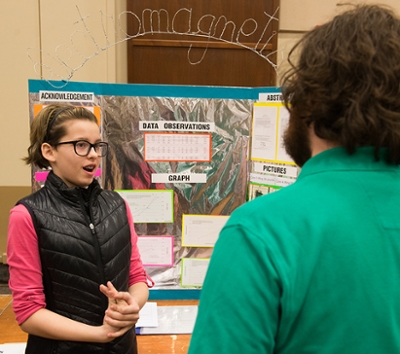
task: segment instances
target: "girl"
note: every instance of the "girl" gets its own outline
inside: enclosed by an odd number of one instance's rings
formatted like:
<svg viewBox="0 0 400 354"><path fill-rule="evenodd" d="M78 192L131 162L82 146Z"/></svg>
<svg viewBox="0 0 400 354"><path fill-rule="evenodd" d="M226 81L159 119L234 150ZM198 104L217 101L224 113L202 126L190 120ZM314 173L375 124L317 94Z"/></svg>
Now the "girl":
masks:
<svg viewBox="0 0 400 354"><path fill-rule="evenodd" d="M137 238L128 206L116 192L102 189L94 177L102 157L107 154L108 144L100 140L100 131L95 117L88 109L67 105L53 104L44 108L34 119L31 126L27 163L42 168L52 167L44 187L40 190L20 200L10 213L7 250L10 274L9 284L13 297L13 308L18 322L23 330L29 334L26 353L137 353L135 325L139 317L139 311L148 299L148 288L154 284L143 268L137 246Z"/></svg>

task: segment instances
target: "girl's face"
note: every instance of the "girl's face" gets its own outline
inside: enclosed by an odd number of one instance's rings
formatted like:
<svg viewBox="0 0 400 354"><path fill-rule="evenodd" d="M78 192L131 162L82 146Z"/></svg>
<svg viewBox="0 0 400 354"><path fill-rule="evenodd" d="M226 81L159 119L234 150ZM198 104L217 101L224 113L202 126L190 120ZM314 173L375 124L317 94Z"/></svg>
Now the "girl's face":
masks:
<svg viewBox="0 0 400 354"><path fill-rule="evenodd" d="M101 159L92 147L87 156L78 156L75 152L73 144L63 144L53 147L45 143L42 147L43 156L49 161L53 171L57 176L61 178L68 187L87 187L93 181L96 171L99 166ZM59 143L70 141L84 140L94 144L101 141L99 128L96 123L82 119L77 119L66 122L65 126L67 133L64 137L60 139Z"/></svg>

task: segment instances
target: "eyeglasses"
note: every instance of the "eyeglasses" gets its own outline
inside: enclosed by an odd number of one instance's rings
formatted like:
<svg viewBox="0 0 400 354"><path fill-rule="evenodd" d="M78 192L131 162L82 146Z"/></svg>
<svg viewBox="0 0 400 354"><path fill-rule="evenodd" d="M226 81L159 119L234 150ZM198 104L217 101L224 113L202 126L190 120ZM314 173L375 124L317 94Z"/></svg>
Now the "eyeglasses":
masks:
<svg viewBox="0 0 400 354"><path fill-rule="evenodd" d="M98 142L94 144L92 144L89 142L85 140L75 140L77 141L72 141L60 142L54 145L72 144L74 146L74 150L77 155L83 157L87 156L90 152L92 147L99 157L103 157L107 155L108 149L108 143L104 142Z"/></svg>

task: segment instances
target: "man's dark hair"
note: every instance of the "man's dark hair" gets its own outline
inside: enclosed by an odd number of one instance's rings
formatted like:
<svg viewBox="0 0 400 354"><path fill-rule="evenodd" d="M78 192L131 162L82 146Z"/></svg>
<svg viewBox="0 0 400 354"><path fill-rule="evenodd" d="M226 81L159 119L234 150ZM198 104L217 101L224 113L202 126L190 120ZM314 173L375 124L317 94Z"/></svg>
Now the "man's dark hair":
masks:
<svg viewBox="0 0 400 354"><path fill-rule="evenodd" d="M307 125L314 124L315 133L320 138L339 143L351 154L360 146L375 146L375 159L379 159L380 148L387 147L388 151L386 159L389 163L400 164L400 20L389 8L373 5L359 5L335 17L329 22L317 27L305 35L289 53L289 61L291 68L283 77L282 86L285 103L292 115L303 120ZM295 65L291 59L296 51L301 50Z"/></svg>

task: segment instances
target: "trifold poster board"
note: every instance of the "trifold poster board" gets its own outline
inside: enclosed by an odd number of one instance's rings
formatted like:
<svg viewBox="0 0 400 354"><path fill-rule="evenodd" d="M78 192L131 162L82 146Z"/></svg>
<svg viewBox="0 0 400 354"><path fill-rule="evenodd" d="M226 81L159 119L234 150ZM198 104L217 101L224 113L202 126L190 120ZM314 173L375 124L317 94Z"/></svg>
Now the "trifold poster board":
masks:
<svg viewBox="0 0 400 354"><path fill-rule="evenodd" d="M110 148L107 156L103 158L97 177L103 188L117 191L129 203L138 236L138 246L147 272L156 284L150 295L150 299L189 299L198 297L215 243L221 230L232 211L253 198L276 190L294 182L297 175L297 168L283 152L281 136L288 119L288 114L280 99L280 90L274 87L254 88L126 84L112 84L29 80L30 120L45 106L55 102L83 106L93 111L97 117L103 141L108 142ZM48 171L33 169L32 174L33 191L39 189L44 184Z"/></svg>

